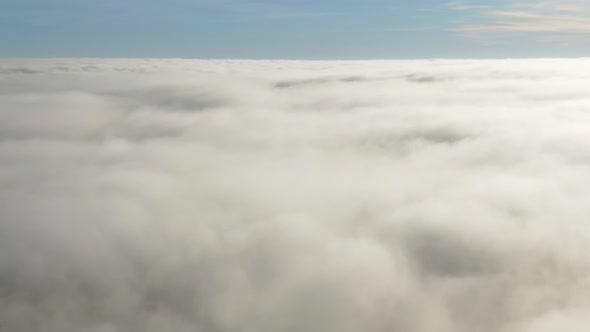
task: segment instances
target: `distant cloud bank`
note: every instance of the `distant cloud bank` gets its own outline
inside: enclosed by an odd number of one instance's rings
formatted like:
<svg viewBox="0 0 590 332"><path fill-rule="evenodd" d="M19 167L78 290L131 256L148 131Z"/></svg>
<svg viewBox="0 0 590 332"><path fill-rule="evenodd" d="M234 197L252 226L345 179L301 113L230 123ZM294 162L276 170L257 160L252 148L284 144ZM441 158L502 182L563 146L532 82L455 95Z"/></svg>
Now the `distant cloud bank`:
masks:
<svg viewBox="0 0 590 332"><path fill-rule="evenodd" d="M416 332L526 332L587 331L590 327L590 127L589 60L462 60L325 62L188 60L54 60L0 60L0 330L15 332L181 332L359 332L397 331Z"/></svg>

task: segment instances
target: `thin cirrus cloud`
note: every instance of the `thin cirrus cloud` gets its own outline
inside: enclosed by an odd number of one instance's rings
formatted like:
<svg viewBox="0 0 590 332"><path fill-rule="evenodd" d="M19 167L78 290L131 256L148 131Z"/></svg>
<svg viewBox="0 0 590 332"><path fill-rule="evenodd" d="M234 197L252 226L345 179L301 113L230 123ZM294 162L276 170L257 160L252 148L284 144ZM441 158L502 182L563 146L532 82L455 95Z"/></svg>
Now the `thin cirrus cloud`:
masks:
<svg viewBox="0 0 590 332"><path fill-rule="evenodd" d="M568 42L587 38L590 33L590 3L586 1L575 1L553 2L546 1L524 2L523 1L500 6L478 5L468 5L454 2L447 4L451 9L457 11L475 11L484 23L468 24L461 24L449 30L465 37L479 39L496 39L526 35L530 37L532 35L537 40L544 40Z"/></svg>

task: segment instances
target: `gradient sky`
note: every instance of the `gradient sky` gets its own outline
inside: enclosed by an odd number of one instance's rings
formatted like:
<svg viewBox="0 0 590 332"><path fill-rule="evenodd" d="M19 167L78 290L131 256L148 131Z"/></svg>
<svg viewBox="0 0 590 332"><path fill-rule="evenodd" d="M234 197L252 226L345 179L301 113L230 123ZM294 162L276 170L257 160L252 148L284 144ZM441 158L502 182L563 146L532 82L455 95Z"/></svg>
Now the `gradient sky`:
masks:
<svg viewBox="0 0 590 332"><path fill-rule="evenodd" d="M588 56L590 52L590 0L552 1L520 0L485 1L379 0L102 0L0 0L0 57L157 57L287 59L378 59L443 58L566 57Z"/></svg>

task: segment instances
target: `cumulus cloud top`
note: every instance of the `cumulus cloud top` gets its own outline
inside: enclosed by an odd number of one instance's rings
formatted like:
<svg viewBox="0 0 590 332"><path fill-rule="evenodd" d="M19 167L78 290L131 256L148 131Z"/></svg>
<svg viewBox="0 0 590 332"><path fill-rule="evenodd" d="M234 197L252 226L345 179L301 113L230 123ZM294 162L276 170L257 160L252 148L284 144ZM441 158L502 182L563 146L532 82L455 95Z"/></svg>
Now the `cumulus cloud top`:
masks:
<svg viewBox="0 0 590 332"><path fill-rule="evenodd" d="M346 62L55 59L55 60L0 60L0 329L8 331L87 332L159 331L334 332L354 331L463 332L474 331L513 332L584 331L589 328L590 258L586 251L590 235L590 139L590 96L587 92L588 60L392 61Z"/></svg>

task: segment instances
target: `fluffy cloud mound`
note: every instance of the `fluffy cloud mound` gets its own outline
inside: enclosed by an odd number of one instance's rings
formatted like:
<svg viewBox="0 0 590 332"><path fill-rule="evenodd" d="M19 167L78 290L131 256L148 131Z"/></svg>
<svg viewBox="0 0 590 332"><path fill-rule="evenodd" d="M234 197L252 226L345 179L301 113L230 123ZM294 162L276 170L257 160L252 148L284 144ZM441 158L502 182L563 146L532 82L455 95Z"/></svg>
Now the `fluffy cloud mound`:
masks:
<svg viewBox="0 0 590 332"><path fill-rule="evenodd" d="M0 330L15 332L158 332L162 331L233 332L394 332L522 332L587 331L590 326L590 129L589 60L548 60L315 62L273 61L117 60L0 60Z"/></svg>

